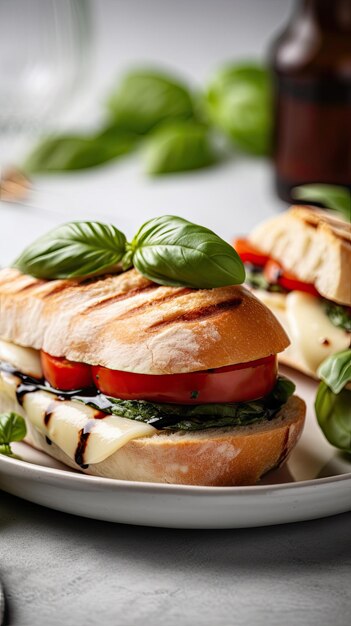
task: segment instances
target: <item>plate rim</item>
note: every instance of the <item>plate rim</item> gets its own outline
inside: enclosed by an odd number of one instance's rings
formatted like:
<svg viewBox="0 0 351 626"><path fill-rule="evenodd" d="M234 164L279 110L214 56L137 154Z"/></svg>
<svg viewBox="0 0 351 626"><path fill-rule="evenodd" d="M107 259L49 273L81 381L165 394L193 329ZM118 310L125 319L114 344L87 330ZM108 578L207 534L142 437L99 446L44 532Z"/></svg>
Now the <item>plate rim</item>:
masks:
<svg viewBox="0 0 351 626"><path fill-rule="evenodd" d="M0 455L0 467L8 465L12 472L17 470L21 473L30 473L31 468L36 474L41 474L56 481L62 479L68 481L76 486L89 484L114 489L128 489L132 488L136 490L169 493L212 494L221 495L225 494L236 495L260 495L282 491L302 491L306 488L321 486L351 481L351 471L347 473L295 482L273 484L269 485L221 486L176 484L133 481L94 476L62 469L49 467L40 464Z"/></svg>

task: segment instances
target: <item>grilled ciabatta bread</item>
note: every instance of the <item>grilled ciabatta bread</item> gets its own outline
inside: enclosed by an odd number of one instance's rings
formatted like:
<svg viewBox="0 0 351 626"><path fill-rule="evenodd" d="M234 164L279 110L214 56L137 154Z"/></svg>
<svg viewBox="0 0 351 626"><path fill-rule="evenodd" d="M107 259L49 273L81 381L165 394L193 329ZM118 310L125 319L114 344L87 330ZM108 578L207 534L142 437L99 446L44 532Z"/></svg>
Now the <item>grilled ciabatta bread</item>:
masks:
<svg viewBox="0 0 351 626"><path fill-rule="evenodd" d="M272 314L257 298L241 286L235 286L203 290L159 286L140 275L135 269L122 274L100 277L79 282L62 280L44 281L22 274L14 269L2 269L0 273L0 338L19 345L43 350L53 355L94 365L98 364L112 369L151 374L170 374L215 368L258 359L283 351L289 343L285 333Z"/></svg>
<svg viewBox="0 0 351 626"><path fill-rule="evenodd" d="M351 225L325 210L321 210L295 206L288 211L266 221L256 227L248 236L249 241L258 248L280 262L286 270L293 272L299 279L308 283L313 283L321 296L344 305L351 306Z"/></svg>

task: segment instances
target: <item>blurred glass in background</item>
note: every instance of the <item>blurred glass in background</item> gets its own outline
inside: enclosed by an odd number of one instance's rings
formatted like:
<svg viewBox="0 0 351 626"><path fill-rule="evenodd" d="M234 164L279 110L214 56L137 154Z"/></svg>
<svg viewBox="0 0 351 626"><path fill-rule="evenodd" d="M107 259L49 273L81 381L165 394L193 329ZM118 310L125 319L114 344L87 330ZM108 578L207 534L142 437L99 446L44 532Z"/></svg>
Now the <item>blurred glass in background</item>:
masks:
<svg viewBox="0 0 351 626"><path fill-rule="evenodd" d="M351 189L351 0L299 0L296 4L295 11L285 30L275 42L271 51L271 62L273 71L275 104L273 149L276 178L276 187L278 194L283 200L292 201L291 189L300 184L317 182L347 186Z"/></svg>
<svg viewBox="0 0 351 626"><path fill-rule="evenodd" d="M0 4L0 22L1 26L0 49L0 169L14 162L23 142L42 132L57 127L62 114L73 95L81 84L87 68L90 28L89 0L3 0Z"/></svg>

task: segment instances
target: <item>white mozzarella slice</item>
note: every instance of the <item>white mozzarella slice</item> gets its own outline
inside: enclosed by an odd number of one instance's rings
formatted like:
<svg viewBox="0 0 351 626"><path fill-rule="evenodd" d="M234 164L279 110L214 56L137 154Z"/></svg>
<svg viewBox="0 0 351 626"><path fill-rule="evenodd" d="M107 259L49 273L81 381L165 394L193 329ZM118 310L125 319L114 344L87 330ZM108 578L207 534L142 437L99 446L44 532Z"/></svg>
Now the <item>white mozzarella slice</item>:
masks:
<svg viewBox="0 0 351 626"><path fill-rule="evenodd" d="M155 428L147 424L118 416L108 415L102 419L95 419L102 416L100 412L78 401L70 400L61 401L54 395L40 390L23 395L23 407L25 414L31 425L58 446L70 459L75 460L78 449L79 442L84 442L82 460L84 464L98 463L104 460L130 441L137 438L151 436L157 432ZM15 375L0 371L0 395L11 399L16 403L16 389L20 381Z"/></svg>
<svg viewBox="0 0 351 626"><path fill-rule="evenodd" d="M336 327L331 323L324 310L323 304L320 299L309 294L296 291L292 291L286 297L286 312L290 337L293 344L298 351L302 360L306 366L315 373L322 361L330 355L348 348L350 344L350 334L343 329Z"/></svg>
<svg viewBox="0 0 351 626"><path fill-rule="evenodd" d="M40 352L31 348L26 348L4 340L0 339L0 360L13 366L19 371L35 378L41 378L43 375L40 359Z"/></svg>

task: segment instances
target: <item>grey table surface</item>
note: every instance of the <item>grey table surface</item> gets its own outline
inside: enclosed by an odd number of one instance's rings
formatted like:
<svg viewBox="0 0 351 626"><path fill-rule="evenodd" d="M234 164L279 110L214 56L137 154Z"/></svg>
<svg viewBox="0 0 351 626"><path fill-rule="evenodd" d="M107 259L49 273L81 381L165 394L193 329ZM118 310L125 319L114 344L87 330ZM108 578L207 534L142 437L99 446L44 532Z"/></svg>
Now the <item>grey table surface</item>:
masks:
<svg viewBox="0 0 351 626"><path fill-rule="evenodd" d="M8 601L8 623L18 626L107 625L122 624L126 626L229 625L323 625L345 626L349 625L350 607L351 544L350 535L351 513L321 520L265 528L221 531L170 530L118 525L83 519L49 510L1 493L0 526L0 575L3 581Z"/></svg>
<svg viewBox="0 0 351 626"><path fill-rule="evenodd" d="M291 525L234 531L182 531L117 525L79 518L43 508L0 492L0 575L7 597L7 623L15 626L98 625L219 625L286 624L347 626L350 616L351 541L350 536L351 514ZM232 161L207 171L155 181L143 177L138 159L130 159L92 172L35 179L36 190L26 205L0 204L0 265L6 265L33 238L59 222L82 218L110 219L131 235L142 221L154 215L174 212L212 228L225 237L245 232L257 222L283 207L272 193L269 163L233 157ZM186 72L189 79L202 81L224 58L262 56L272 35L286 19L293 0L216 0L160 1L94 0L96 51L89 98L80 101L78 109L89 115L113 77L132 61L162 61Z"/></svg>

